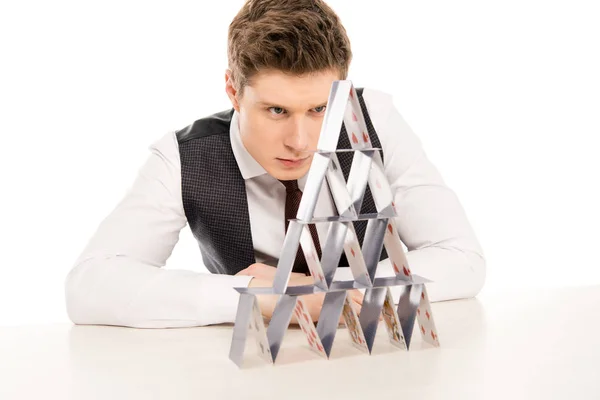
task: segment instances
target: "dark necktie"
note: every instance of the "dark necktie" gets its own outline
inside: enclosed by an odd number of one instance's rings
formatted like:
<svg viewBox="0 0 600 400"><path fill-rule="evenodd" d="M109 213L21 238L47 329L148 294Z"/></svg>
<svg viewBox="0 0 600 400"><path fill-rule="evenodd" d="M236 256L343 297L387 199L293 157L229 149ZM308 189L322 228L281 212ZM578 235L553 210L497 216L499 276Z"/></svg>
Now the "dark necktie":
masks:
<svg viewBox="0 0 600 400"><path fill-rule="evenodd" d="M289 223L289 219L296 219L303 192L299 189L297 180L291 180L289 181L280 181L286 188L285 217L285 232L287 233ZM299 244L293 269L293 272L299 272L307 274L305 275L310 275L307 263L300 245ZM321 257L321 248L317 233L316 226L313 224L309 224L309 229L318 254L319 260Z"/></svg>

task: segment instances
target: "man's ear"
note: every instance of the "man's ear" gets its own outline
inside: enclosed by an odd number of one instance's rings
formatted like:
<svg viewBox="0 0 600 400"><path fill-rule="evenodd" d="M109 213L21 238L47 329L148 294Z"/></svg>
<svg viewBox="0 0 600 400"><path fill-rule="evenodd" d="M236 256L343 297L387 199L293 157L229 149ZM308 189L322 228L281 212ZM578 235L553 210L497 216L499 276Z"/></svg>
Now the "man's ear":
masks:
<svg viewBox="0 0 600 400"><path fill-rule="evenodd" d="M234 109L239 112L238 92L235 88L235 84L232 77L232 73L230 69L227 69L225 75L226 85L225 89Z"/></svg>

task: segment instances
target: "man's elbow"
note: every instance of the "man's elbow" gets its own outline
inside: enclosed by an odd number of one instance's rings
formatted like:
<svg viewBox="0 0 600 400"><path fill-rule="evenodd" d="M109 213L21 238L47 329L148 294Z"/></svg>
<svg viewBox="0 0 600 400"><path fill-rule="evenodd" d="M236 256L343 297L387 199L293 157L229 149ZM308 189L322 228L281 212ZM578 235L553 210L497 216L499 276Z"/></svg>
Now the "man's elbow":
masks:
<svg viewBox="0 0 600 400"><path fill-rule="evenodd" d="M486 261L484 256L479 252L451 249L447 259L449 262L448 269L439 276L437 280L434 278L432 283L428 285L428 290L431 302L445 301L464 299L476 297L481 291L484 285L486 276Z"/></svg>
<svg viewBox="0 0 600 400"><path fill-rule="evenodd" d="M94 289L96 279L94 279L94 271L95 263L88 260L74 266L65 278L64 284L66 309L69 319L75 324L81 325L92 324L103 324L101 316L107 313L102 310L101 304L93 300L96 292Z"/></svg>
<svg viewBox="0 0 600 400"><path fill-rule="evenodd" d="M470 298L477 296L481 291L485 283L486 275L486 261L485 256L481 253L469 253L467 257L469 261L470 269L470 274L465 278L464 294L459 297Z"/></svg>
<svg viewBox="0 0 600 400"><path fill-rule="evenodd" d="M66 309L69 319L75 324L84 324L88 313L86 310L86 300L85 295L86 289L84 286L83 276L85 272L80 263L72 268L66 277L64 285Z"/></svg>

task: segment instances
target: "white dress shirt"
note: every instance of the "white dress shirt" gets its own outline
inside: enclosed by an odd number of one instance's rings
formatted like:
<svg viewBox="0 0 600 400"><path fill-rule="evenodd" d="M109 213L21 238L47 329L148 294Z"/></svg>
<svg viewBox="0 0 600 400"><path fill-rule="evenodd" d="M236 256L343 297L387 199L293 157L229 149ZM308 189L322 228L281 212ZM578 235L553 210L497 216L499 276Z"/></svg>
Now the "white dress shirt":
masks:
<svg viewBox="0 0 600 400"><path fill-rule="evenodd" d="M200 326L234 321L239 295L232 287L246 287L252 277L200 273L183 269L163 269L187 222L182 204L180 155L175 131L170 131L150 146L151 153L125 196L102 222L66 278L66 301L69 318L76 324L96 324L154 328ZM397 221L400 236L407 250L407 259L412 272L435 281L427 285L431 302L475 296L481 289L485 276L485 259L479 243L456 195L444 182L435 166L426 157L420 141L396 109L389 94L366 88L363 95L384 152L385 172L392 189L398 214ZM232 118L230 133L233 152L245 182L256 261L276 266L285 235L284 221L285 187L265 170L247 151L240 137L237 111ZM315 216L333 215L333 204L324 184L315 211ZM392 276L394 273L387 259L379 263L377 276ZM353 279L349 268L338 268L334 279ZM324 242L328 224L316 224L320 241ZM304 188L307 175L298 180L300 189ZM393 290L396 302L399 293Z"/></svg>

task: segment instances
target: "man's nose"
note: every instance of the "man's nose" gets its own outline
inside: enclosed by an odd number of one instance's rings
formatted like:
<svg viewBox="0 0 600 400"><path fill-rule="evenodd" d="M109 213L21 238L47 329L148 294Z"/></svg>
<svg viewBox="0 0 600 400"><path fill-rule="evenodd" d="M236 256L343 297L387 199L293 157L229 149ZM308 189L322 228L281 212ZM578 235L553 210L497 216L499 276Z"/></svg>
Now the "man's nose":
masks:
<svg viewBox="0 0 600 400"><path fill-rule="evenodd" d="M308 144L309 144L308 139L309 136L306 127L301 121L295 121L293 126L291 128L286 140L285 144L289 147L298 152L307 150Z"/></svg>

